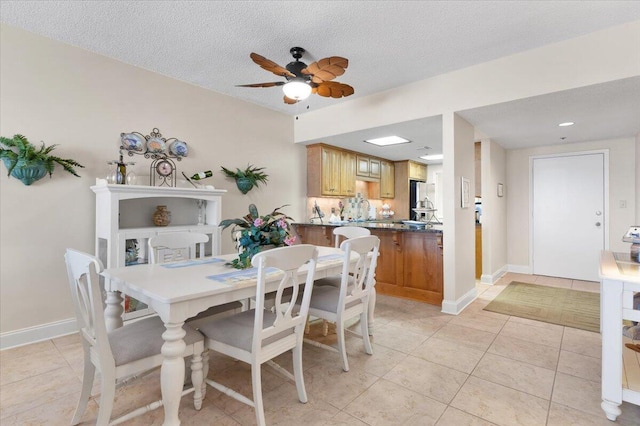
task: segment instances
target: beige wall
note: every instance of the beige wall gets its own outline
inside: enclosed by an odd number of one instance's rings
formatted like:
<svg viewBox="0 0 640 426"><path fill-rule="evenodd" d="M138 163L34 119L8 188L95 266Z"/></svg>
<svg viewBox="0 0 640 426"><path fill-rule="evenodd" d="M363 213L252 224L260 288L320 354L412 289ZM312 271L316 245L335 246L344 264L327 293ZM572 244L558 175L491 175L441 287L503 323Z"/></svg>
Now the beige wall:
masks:
<svg viewBox="0 0 640 426"><path fill-rule="evenodd" d="M483 139L481 147L482 153L482 207L483 211L482 230L482 263L483 267L482 276L482 282L492 283L507 269L507 198L509 194L506 184L506 151L499 145L489 139ZM498 197L497 192L498 183L503 183L503 197Z"/></svg>
<svg viewBox="0 0 640 426"><path fill-rule="evenodd" d="M635 219L635 209L637 194L633 180L636 172L635 151L635 138L620 139L542 147L533 149L507 150L507 219L508 235L507 239L509 267L516 271L525 272L530 271L530 242L529 238L530 214L530 156L597 150L609 150L609 249L616 251L628 251L628 244L621 242L622 236ZM626 200L626 208L620 208L620 200Z"/></svg>
<svg viewBox="0 0 640 426"><path fill-rule="evenodd" d="M60 144L55 153L65 158L72 157L85 166L79 179L57 168L52 179L46 178L28 187L15 179L6 177L4 165L0 174L0 333L71 319L73 315L63 258L64 248L71 247L90 252L94 249L94 195L89 188L105 172L105 161L117 158L120 132L138 131L147 134L156 126L167 137L177 137L187 142L190 149L189 156L178 164L178 172L185 171L188 175L201 170L214 170L214 177L206 182L229 191L223 198L222 217L239 217L246 214L248 204L253 202L264 212L284 204L292 204L284 210L296 219L303 216L306 191L306 164L304 147L294 145L292 117L190 85L10 27L2 24L0 42L0 135L11 136L19 132L35 143ZM269 177L268 185L243 196L220 171L220 166L243 167L248 163L265 166ZM150 161L136 155L136 171L147 175ZM232 247L228 230L223 233L223 251L230 251Z"/></svg>

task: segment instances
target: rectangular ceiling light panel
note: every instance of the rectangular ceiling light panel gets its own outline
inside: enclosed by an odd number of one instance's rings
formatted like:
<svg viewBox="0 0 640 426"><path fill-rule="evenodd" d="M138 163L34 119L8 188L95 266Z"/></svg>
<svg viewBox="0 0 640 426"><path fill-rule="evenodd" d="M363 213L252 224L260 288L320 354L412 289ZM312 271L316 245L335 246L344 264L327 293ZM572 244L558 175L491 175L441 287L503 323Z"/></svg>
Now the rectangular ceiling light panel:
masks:
<svg viewBox="0 0 640 426"><path fill-rule="evenodd" d="M377 138L365 140L363 141L365 142L380 146L397 145L395 144L409 143L410 141L401 137L397 136L389 136L385 137Z"/></svg>

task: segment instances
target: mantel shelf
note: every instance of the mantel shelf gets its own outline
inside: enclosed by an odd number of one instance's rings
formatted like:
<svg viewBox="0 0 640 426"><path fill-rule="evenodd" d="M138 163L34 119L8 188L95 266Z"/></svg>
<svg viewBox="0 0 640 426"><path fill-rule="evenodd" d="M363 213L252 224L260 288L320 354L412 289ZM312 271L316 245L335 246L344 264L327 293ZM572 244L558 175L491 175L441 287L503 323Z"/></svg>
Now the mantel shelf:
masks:
<svg viewBox="0 0 640 426"><path fill-rule="evenodd" d="M194 198L212 196L219 196L225 194L226 190L191 188L163 187L157 187L141 185L128 185L108 184L99 182L90 188L95 194L108 192L106 193L120 194L122 198L135 198L158 197L183 197Z"/></svg>

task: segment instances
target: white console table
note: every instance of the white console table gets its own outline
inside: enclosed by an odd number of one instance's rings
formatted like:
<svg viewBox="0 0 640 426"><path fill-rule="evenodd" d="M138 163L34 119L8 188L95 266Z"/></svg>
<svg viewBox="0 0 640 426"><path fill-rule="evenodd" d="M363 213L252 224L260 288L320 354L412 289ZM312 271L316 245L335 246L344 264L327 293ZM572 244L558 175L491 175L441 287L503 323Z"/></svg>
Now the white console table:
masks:
<svg viewBox="0 0 640 426"><path fill-rule="evenodd" d="M623 400L640 406L640 354L625 347L623 343L632 341L623 337L622 330L623 320L640 322L640 310L633 310L633 297L635 292L640 292L640 264L633 262L628 253L613 253L609 251L603 251L601 255L600 272L601 284L600 288L601 300L600 304L601 310L602 356L602 402L601 406L609 420L615 421L621 413L620 406Z"/></svg>

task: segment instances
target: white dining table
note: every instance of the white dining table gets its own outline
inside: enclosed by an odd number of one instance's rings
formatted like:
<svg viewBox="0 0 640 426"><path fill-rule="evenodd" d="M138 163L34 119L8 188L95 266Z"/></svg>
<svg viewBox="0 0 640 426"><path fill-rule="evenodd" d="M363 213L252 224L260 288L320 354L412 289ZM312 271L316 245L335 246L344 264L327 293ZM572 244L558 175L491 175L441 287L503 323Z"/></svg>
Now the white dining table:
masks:
<svg viewBox="0 0 640 426"><path fill-rule="evenodd" d="M166 329L162 336L164 341L161 351L164 358L161 368L161 390L165 416L164 426L180 425L178 410L183 386L185 367L182 355L186 346L183 339L186 333L183 328L186 319L194 316L210 307L250 298L255 295L257 269L245 270L237 270L227 265L238 254L232 254L187 261L164 264L147 264L105 269L102 273L106 294L105 318L108 331L122 326L123 302L122 292L150 306L164 322ZM335 248L318 246L318 259L314 279L339 274L342 268L344 252ZM273 291L277 289L281 274L267 274L267 291ZM302 283L306 272L303 266L300 276Z"/></svg>

